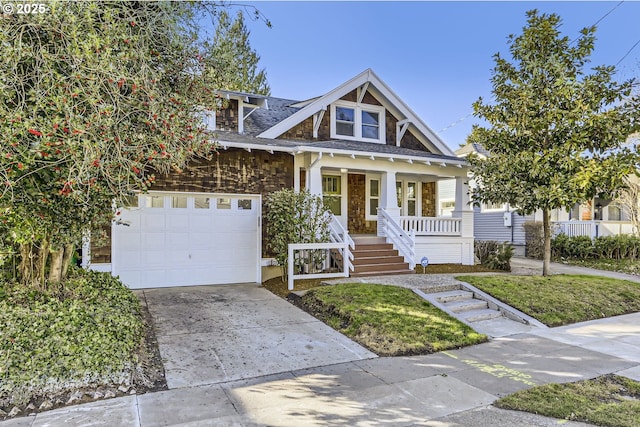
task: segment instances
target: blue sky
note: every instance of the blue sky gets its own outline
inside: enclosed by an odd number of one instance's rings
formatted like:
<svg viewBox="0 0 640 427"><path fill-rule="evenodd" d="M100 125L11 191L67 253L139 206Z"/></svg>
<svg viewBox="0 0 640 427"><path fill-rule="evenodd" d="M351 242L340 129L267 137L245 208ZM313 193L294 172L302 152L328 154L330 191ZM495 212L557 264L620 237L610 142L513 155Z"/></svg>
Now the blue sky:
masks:
<svg viewBox="0 0 640 427"><path fill-rule="evenodd" d="M399 2L377 1L326 1L314 2L292 1L268 2L239 2L254 5L272 22L272 28L267 28L262 22L247 20L251 44L261 57L260 66L265 68L273 96L302 100L323 94L370 67L453 149L462 144L477 119L468 116L472 111L471 104L481 96L488 98L491 92L490 79L494 53L508 54L506 41L509 34L519 34L526 22L525 11L535 8L542 12L559 14L563 19L562 32L572 39L577 38L579 29L592 25L610 12L598 25L596 46L590 65L616 65L640 38L640 1L626 1L617 7L619 1L593 2L507 2L417 1ZM640 75L640 44L618 66L620 79Z"/></svg>

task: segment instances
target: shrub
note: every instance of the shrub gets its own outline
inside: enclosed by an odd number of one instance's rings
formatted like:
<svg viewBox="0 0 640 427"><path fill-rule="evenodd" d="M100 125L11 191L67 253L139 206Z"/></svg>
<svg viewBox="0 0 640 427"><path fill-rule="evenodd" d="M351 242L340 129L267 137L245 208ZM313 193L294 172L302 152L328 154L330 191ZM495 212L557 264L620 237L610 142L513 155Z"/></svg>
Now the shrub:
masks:
<svg viewBox="0 0 640 427"><path fill-rule="evenodd" d="M267 231L270 237L269 244L270 249L275 253L276 262L282 267L283 279L286 275L286 267L288 260L288 243L312 243L329 241L329 226L330 218L327 214L321 198L311 194L307 191L296 192L291 189L284 189L272 193L267 196L266 207ZM314 258L313 250L309 257Z"/></svg>
<svg viewBox="0 0 640 427"><path fill-rule="evenodd" d="M138 298L116 278L107 273L74 270L66 281L57 288L41 292L14 283L4 282L0 294L0 365L0 399L16 405L24 404L36 393L58 393L72 388L108 384L130 384L136 359L135 353L145 332Z"/></svg>
<svg viewBox="0 0 640 427"><path fill-rule="evenodd" d="M552 240L552 253L554 258L558 259L562 258L585 259L593 258L598 259L614 259L619 260L623 259L636 260L640 254L640 238L630 235L603 236L593 239L587 236L576 236L570 237L564 234L560 234Z"/></svg>
<svg viewBox="0 0 640 427"><path fill-rule="evenodd" d="M526 257L537 259L542 259L544 255L544 246L543 227L542 223L534 221L529 221L522 224L525 230L526 252Z"/></svg>
<svg viewBox="0 0 640 427"><path fill-rule="evenodd" d="M476 241L474 245L476 255L482 265L488 268L496 270L511 271L510 263L513 253L513 247L507 243L500 243L496 241Z"/></svg>

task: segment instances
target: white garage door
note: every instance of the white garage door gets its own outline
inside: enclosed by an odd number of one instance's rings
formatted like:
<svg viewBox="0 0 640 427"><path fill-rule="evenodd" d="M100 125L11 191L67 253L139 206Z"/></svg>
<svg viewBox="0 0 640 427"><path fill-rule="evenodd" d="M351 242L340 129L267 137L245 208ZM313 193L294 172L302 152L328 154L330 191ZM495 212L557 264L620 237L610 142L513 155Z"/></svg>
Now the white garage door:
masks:
<svg viewBox="0 0 640 427"><path fill-rule="evenodd" d="M122 281L131 288L139 288L258 282L260 265L260 196L230 195L205 195L185 193L165 194L151 193L138 196L137 205L122 210L112 229L112 273L119 276Z"/></svg>

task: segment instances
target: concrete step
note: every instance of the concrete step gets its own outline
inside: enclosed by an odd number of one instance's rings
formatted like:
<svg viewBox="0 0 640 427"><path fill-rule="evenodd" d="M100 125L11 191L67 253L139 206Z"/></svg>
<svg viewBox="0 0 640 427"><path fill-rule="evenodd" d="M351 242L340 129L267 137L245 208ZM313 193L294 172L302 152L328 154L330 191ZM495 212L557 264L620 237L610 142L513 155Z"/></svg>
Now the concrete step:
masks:
<svg viewBox="0 0 640 427"><path fill-rule="evenodd" d="M502 317L502 313L500 311L489 309L483 309L481 310L476 310L470 311L463 313L464 319L469 322L475 322L493 319L497 318Z"/></svg>
<svg viewBox="0 0 640 427"><path fill-rule="evenodd" d="M488 309L488 304L486 301L477 299L473 299L469 300L464 300L451 302L446 304L446 307L455 313L462 313L477 310Z"/></svg>
<svg viewBox="0 0 640 427"><path fill-rule="evenodd" d="M357 273L365 271L369 272L386 271L392 270L395 271L404 269L409 270L409 266L408 263L400 262L392 262L388 263L370 264L358 265L354 265L354 273Z"/></svg>
<svg viewBox="0 0 640 427"><path fill-rule="evenodd" d="M473 293L468 291L460 290L450 291L445 292L437 293L435 297L439 302L444 304L455 301L468 300L473 299Z"/></svg>
<svg viewBox="0 0 640 427"><path fill-rule="evenodd" d="M392 275L409 274L415 274L415 270L411 270L407 269L398 270L378 271L366 271L355 273L357 272L352 272L349 277L357 277L380 276Z"/></svg>
<svg viewBox="0 0 640 427"><path fill-rule="evenodd" d="M353 265L370 265L383 264L404 263L404 257L397 255L399 256L376 256L372 257L364 256L354 256Z"/></svg>

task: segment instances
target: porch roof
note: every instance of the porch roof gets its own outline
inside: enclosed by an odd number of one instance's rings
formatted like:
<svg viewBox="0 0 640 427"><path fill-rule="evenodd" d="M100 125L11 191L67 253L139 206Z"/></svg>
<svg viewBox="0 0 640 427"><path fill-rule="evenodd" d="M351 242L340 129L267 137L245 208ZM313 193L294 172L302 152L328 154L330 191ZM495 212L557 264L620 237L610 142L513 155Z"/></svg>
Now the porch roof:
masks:
<svg viewBox="0 0 640 427"><path fill-rule="evenodd" d="M457 157L438 154L391 145L354 141L338 140L332 140L313 142L260 138L250 135L245 135L229 132L215 132L212 139L224 149L231 148L238 148L250 151L255 149L271 152L287 152L293 155L303 153L316 153L377 158L412 161L429 164L431 162L462 167L467 165L466 159Z"/></svg>

